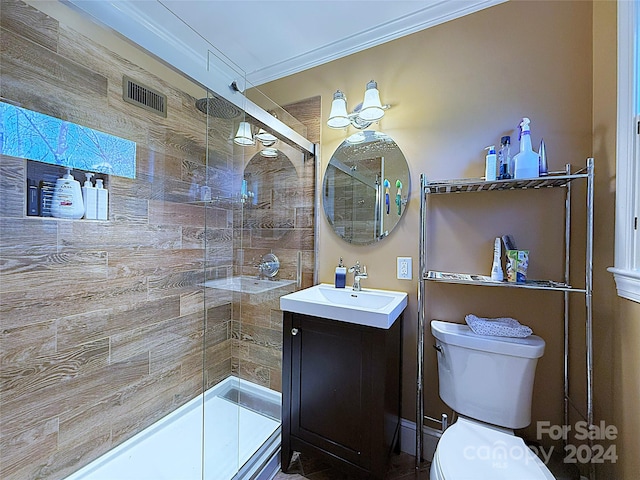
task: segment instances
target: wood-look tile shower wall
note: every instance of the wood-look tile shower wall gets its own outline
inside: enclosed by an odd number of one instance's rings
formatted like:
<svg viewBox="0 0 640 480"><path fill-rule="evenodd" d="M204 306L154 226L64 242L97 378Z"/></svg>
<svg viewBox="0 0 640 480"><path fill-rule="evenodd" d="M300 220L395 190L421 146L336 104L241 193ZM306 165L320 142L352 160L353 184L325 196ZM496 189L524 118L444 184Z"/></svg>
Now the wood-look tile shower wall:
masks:
<svg viewBox="0 0 640 480"><path fill-rule="evenodd" d="M0 44L0 96L20 106L137 142L137 178L109 177L109 221L63 220L25 216L26 160L0 155L0 403L0 479L61 479L162 417L232 372L231 298L207 297L206 332L203 290L199 285L207 277L227 276L233 273L233 202L223 202L207 207L190 202L189 188L208 176L213 196L230 198L235 172L232 147L226 142L232 128L231 121L209 120L209 167L206 173L207 118L195 108L195 98L32 7L16 0L2 0ZM122 79L125 75L168 95L167 119L122 101Z"/></svg>

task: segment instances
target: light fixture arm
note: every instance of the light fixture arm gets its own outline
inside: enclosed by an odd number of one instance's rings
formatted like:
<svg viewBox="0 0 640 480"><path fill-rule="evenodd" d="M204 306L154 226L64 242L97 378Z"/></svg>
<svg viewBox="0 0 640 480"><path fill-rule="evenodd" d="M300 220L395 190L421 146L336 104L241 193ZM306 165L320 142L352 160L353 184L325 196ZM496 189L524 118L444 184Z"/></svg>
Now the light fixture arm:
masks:
<svg viewBox="0 0 640 480"><path fill-rule="evenodd" d="M362 103L360 103L354 108L353 112L348 114L347 117L349 120L351 125L359 130L363 130L369 127L373 122L379 120L365 120L360 116L360 112L362 108ZM392 107L386 103L385 105L381 105L381 109L386 111Z"/></svg>

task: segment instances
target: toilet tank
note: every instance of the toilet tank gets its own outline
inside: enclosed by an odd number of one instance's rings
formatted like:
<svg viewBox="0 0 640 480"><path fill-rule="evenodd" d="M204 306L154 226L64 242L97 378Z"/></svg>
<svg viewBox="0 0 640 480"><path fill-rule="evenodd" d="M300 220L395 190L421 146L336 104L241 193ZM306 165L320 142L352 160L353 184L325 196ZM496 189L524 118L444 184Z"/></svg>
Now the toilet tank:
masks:
<svg viewBox="0 0 640 480"><path fill-rule="evenodd" d="M457 413L481 421L511 429L522 428L530 424L532 393L537 359L543 355L545 344L543 339L534 335L524 338L518 338L475 335L467 325L432 320L431 327L438 349L439 394L443 401Z"/></svg>

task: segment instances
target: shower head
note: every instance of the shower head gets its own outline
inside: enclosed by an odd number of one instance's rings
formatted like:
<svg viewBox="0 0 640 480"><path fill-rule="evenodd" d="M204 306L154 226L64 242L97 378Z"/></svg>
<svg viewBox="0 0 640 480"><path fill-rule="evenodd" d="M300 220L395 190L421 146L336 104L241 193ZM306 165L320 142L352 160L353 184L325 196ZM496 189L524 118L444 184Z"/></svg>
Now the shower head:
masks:
<svg viewBox="0 0 640 480"><path fill-rule="evenodd" d="M240 117L243 113L241 109L225 99L212 94L209 97L196 100L196 107L202 112L211 116L224 119L234 119Z"/></svg>

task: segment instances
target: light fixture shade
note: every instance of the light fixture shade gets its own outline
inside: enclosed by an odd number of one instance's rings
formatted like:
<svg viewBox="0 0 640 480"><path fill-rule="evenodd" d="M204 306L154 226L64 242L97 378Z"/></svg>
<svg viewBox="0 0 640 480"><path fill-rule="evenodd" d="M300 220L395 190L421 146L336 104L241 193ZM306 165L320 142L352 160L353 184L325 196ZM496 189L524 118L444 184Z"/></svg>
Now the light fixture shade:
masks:
<svg viewBox="0 0 640 480"><path fill-rule="evenodd" d="M278 151L276 148L268 147L269 148L265 148L260 151L261 156L269 158L276 158L278 155Z"/></svg>
<svg viewBox="0 0 640 480"><path fill-rule="evenodd" d="M376 81L371 80L366 87L364 99L361 109L358 113L358 116L363 120L371 122L381 119L384 115L384 110L382 106Z"/></svg>
<svg viewBox="0 0 640 480"><path fill-rule="evenodd" d="M254 145L254 141L253 136L251 130L251 125L247 122L240 122L239 127L233 141L238 145L245 146Z"/></svg>
<svg viewBox="0 0 640 480"><path fill-rule="evenodd" d="M331 110L327 124L331 128L339 129L347 127L351 123L348 116L347 109L346 99L343 93L339 90L334 93Z"/></svg>
<svg viewBox="0 0 640 480"><path fill-rule="evenodd" d="M258 132L255 136L255 138L259 140L264 146L268 147L274 145L277 140L277 137L276 137L262 128L260 128Z"/></svg>

